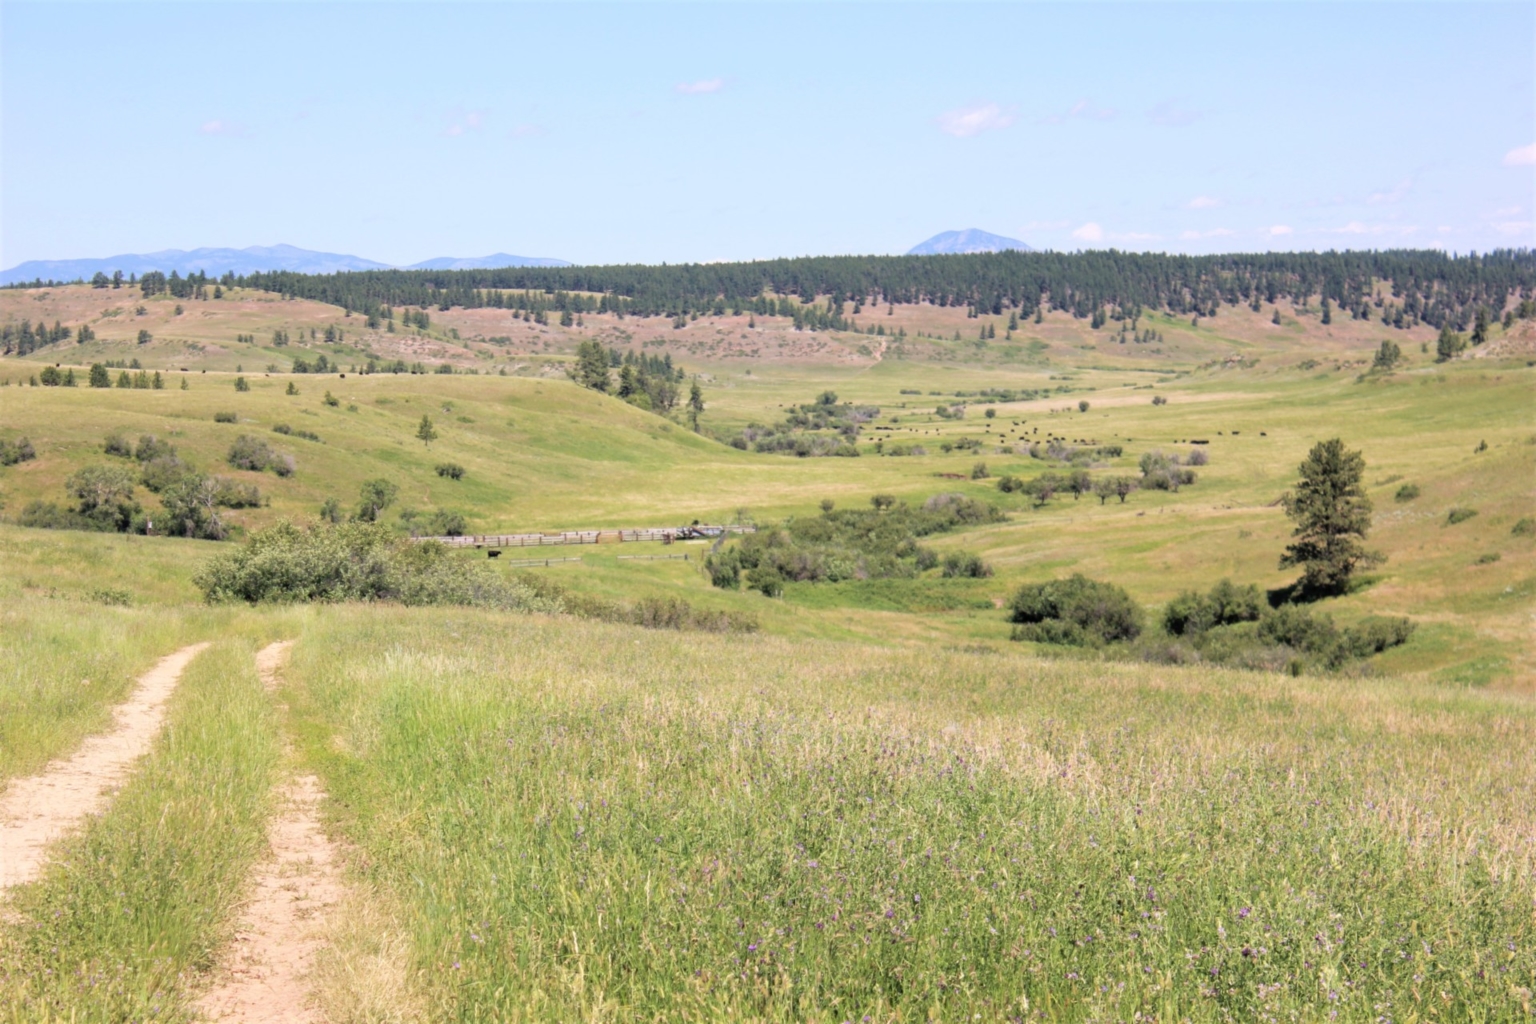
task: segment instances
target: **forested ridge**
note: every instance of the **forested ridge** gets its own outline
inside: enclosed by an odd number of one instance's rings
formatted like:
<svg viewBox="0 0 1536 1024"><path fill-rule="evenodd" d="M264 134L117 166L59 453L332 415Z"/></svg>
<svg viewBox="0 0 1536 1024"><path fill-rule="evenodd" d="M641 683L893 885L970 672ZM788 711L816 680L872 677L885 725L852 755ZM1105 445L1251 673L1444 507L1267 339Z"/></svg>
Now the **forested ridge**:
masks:
<svg viewBox="0 0 1536 1024"><path fill-rule="evenodd" d="M235 283L366 311L383 306L501 306L675 317L696 313L753 312L783 315L776 301L769 309L764 296L798 296L805 304L829 296L828 313L839 316L867 305L927 302L997 315L1007 309L1030 315L1041 305L1089 318L1099 311L1165 310L1177 314L1215 315L1220 305L1325 299L1342 312L1362 313L1380 284L1407 317L1464 330L1479 308L1500 312L1511 298L1529 298L1536 287L1536 253L1520 248L1462 257L1429 250L1274 253L1195 256L1099 251L1079 253L1006 253L928 256L833 256L716 264L588 266L445 271L376 271L313 276L279 272L248 275Z"/></svg>
<svg viewBox="0 0 1536 1024"><path fill-rule="evenodd" d="M1480 309L1498 316L1508 304L1536 295L1536 251L1512 249L1456 257L1436 250L1264 253L1199 256L1101 251L1075 253L1031 252L926 256L827 256L730 263L501 268L472 270L393 270L311 275L280 271L226 277L220 282L329 303L372 316L399 307L502 307L524 311L682 317L698 314L750 313L785 316L824 297L811 326L838 328L867 306L919 303L966 307L971 314L1035 313L1037 309L1062 310L1083 318L1134 316L1144 309L1215 317L1221 305L1320 302L1342 314L1466 329Z"/></svg>

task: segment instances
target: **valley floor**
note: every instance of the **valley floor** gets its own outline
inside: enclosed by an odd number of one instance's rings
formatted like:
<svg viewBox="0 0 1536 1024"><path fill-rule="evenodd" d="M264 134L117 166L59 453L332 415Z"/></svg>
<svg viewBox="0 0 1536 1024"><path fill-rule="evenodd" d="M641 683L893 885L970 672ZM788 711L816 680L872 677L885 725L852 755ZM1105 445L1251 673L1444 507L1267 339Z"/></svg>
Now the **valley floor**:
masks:
<svg viewBox="0 0 1536 1024"><path fill-rule="evenodd" d="M1394 679L1288 678L1211 669L1051 662L1016 653L904 650L833 641L705 636L526 615L346 606L262 611L155 610L168 644L215 639L182 675L158 740L103 813L52 846L40 877L10 890L0 936L0 998L14 1019L187 1020L219 1008L217 965L241 956L242 907L267 887L287 779L311 776L347 890L290 927L292 941L318 943L301 976L303 1011L316 1020L804 1020L1377 1019L1525 1020L1536 981L1536 817L1536 710L1526 698ZM139 671L151 653L133 642L149 612L100 607L85 621L52 598L8 602L5 653L89 640L98 673L116 679ZM79 665L31 660L25 687L7 683L8 722L46 705L98 718L117 694L77 700ZM14 781L74 746L61 732L5 772ZM293 641L281 668L263 684L255 653L275 638ZM318 882L288 872L296 896Z"/></svg>

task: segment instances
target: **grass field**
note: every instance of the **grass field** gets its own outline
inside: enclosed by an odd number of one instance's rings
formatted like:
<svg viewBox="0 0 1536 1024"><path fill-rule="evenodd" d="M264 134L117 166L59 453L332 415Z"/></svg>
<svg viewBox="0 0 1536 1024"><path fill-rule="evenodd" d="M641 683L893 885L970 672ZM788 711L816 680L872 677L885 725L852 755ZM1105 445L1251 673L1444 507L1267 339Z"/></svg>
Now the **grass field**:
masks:
<svg viewBox="0 0 1536 1024"><path fill-rule="evenodd" d="M483 613L340 608L269 623L298 638L284 693L301 764L318 771L331 793L331 828L348 843L356 883L378 895L405 936L409 1002L425 1020L926 1019L1375 1019L1389 1003L1395 1020L1524 1020L1536 971L1532 903L1536 775L1527 756L1536 722L1524 698L1401 680L1284 679L1251 673L1042 661L1018 654L904 651L814 640L714 638ZM181 1019L229 919L275 753L277 718L253 680L249 640L231 640L201 658L183 685L167 736L133 784L42 881L20 893L0 944L12 1014L26 1020L45 1005L85 1020Z"/></svg>
<svg viewBox="0 0 1536 1024"><path fill-rule="evenodd" d="M282 518L308 519L331 497L350 509L364 480L383 476L400 486L399 508L462 511L474 532L654 525L814 514L821 499L860 506L879 491L916 501L947 490L980 497L1009 510L1010 522L939 541L980 553L998 572L972 608L907 616L865 587L791 593L780 606L710 591L694 564L640 566L588 548L582 565L550 569L574 587L599 593L666 591L754 608L776 629L881 640L915 637L986 643L1007 636L1001 621L974 611L1024 582L1074 570L1113 579L1151 606L1226 576L1272 588L1288 580L1275 566L1291 526L1275 502L1294 480L1294 468L1314 441L1336 433L1365 454L1375 511L1374 543L1390 557L1369 588L1336 603L1341 615L1408 614L1422 621L1421 640L1383 659L1392 670L1438 672L1449 682L1480 683L1536 677L1529 641L1529 607L1536 594L1536 544L1510 530L1533 507L1536 449L1530 399L1536 372L1518 358L1425 365L1385 376L1329 367L1217 368L1148 380L1128 371L1095 368L1063 373L889 361L858 369L768 363L708 387L705 425L725 437L751 420L770 422L825 388L883 410L858 459L805 459L743 452L568 381L491 376L250 376L251 391L237 392L228 373L190 373L187 389L143 390L13 387L0 390L0 440L29 436L40 457L0 471L2 513L14 517L33 499L63 501L63 483L77 468L103 462L106 433L155 434L199 466L259 486L264 505L227 514L234 524L256 529ZM1125 455L1102 462L1096 472L1134 474L1144 451L1187 451L1191 438L1209 441L1199 483L1177 493L1142 491L1123 504L1058 497L1042 509L992 486L1001 474L1035 477L1050 466L1021 452L1029 442L1051 436L1122 445ZM150 538L108 546L102 576L124 570L138 599L189 599L185 561ZM296 459L292 477L230 469L222 457L241 434L259 436ZM1057 397L995 405L991 420L972 399L965 419L940 419L935 406L984 387L1071 388ZM31 542L5 532L0 540L28 571L9 574L0 586L47 589L49 569L21 551ZM875 456L873 439L922 444L931 455ZM440 437L428 447L413 436L423 414L432 418ZM279 423L318 435L318 442L271 432ZM938 445L973 438L979 449L943 454ZM1475 519L1447 526L1452 507L1474 508ZM436 475L443 461L465 467L462 481ZM1418 499L1394 501L1404 482L1420 486ZM976 462L986 462L990 478L970 480ZM232 413L237 423L215 423L215 413Z"/></svg>
<svg viewBox="0 0 1536 1024"><path fill-rule="evenodd" d="M904 341L704 317L686 327L593 317L573 331L491 323L505 311L434 311L431 331L373 337L339 309L248 294L174 309L87 288L0 291L0 317L95 322L98 340L1 361L0 442L28 437L38 454L0 473L0 787L102 731L135 676L173 648L214 639L181 681L161 740L107 811L59 846L44 877L5 896L0 919L0 1011L8 1020L190 1020L235 917L284 773L315 773L353 892L313 983L331 1022L375 1020L1530 1020L1536 983L1536 643L1536 537L1514 526L1536 512L1536 376L1524 323L1472 358L1436 365L1418 346L1431 338L1287 309L1279 327L1242 307L1196 326L1159 318L1160 345L1126 346L1062 314L983 347L964 312L912 306L889 316ZM192 578L208 558L279 520L312 521L327 498L351 508L365 479L395 482L399 509L462 511L475 533L809 517L888 493L913 504L952 491L998 504L1008 520L926 538L935 550L979 553L992 577L790 583L779 600L710 586L701 542L540 549L576 562L494 571L542 573L576 594L624 604L655 596L757 617L760 633L713 635L536 615L375 605L206 607ZM1337 674L1295 678L1205 666L1157 666L1011 641L1002 605L1022 585L1079 572L1123 586L1148 612L1224 578L1275 589L1296 576L1276 566L1291 529L1278 502L1312 444L1333 435L1365 453L1374 546L1389 557L1350 593L1318 605L1345 624L1376 614L1411 618L1410 642ZM62 502L72 472L114 460L101 445L111 431L157 435L198 467L259 486L263 504L228 512L230 543L22 528L14 522L32 500ZM572 384L561 371L579 335L674 356L705 385L704 433ZM1114 500L999 492L995 479L1063 469L1027 450L1048 437L1123 448L1092 473L1134 475L1145 452L1207 452L1196 484ZM735 450L724 441L826 391L879 409L854 458L799 458ZM33 387L43 363L129 358L167 374L165 390ZM293 375L264 369L316 351L348 364L371 355L447 362L478 374ZM224 454L245 433L294 455L292 477L230 469ZM250 660L257 646L295 640L280 693L264 692ZM347 342L268 345L271 331L343 326ZM1410 362L1392 374L1366 372L1381 337L1398 339ZM1003 404L963 393L1004 387L1042 396ZM924 455L881 455L875 442L924 446ZM429 447L414 436L424 414L440 435ZM117 320L155 335L138 347Z"/></svg>

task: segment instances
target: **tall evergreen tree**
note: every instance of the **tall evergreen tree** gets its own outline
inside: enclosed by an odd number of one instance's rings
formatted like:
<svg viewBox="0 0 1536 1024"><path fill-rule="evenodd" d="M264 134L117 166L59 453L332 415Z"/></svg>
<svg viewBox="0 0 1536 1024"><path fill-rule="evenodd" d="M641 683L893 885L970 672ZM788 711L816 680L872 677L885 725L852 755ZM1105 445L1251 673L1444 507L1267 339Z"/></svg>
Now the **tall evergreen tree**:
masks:
<svg viewBox="0 0 1536 1024"><path fill-rule="evenodd" d="M1280 568L1303 567L1300 590L1311 595L1342 593L1356 569L1386 560L1381 554L1364 548L1362 542L1370 529L1372 506L1362 484L1365 461L1361 452L1347 450L1339 437L1315 444L1299 468L1300 480L1295 489L1282 498L1287 515L1296 522L1292 540L1279 561Z"/></svg>

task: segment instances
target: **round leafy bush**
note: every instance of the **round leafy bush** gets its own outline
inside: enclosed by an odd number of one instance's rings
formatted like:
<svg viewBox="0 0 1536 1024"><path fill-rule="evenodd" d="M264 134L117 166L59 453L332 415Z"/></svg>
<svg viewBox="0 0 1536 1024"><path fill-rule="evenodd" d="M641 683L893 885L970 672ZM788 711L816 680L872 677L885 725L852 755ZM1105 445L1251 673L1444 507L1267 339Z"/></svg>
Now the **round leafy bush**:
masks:
<svg viewBox="0 0 1536 1024"><path fill-rule="evenodd" d="M1010 604L1010 621L1017 623L1013 638L1048 643L1090 645L1133 639L1141 633L1144 613L1123 588L1077 574L1069 578L1024 586L1017 593Z"/></svg>

